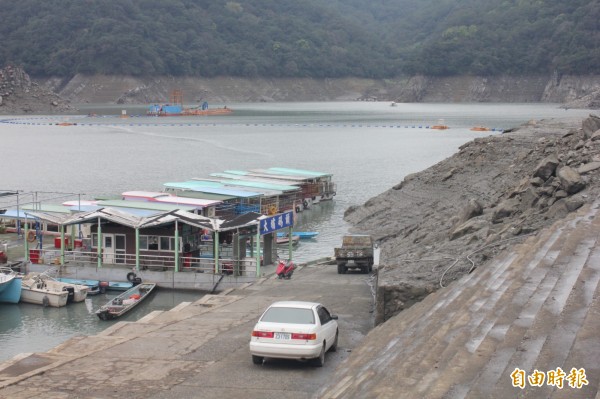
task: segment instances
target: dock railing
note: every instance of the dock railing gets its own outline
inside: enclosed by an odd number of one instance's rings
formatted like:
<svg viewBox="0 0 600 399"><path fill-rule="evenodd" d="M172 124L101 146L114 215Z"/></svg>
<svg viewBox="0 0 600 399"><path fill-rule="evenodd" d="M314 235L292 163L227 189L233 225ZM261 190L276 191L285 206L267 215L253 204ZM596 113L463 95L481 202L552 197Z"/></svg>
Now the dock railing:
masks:
<svg viewBox="0 0 600 399"><path fill-rule="evenodd" d="M178 272L189 272L232 275L237 276L256 276L256 259L252 258L235 259L227 258L219 258L219 271L216 270L214 259L210 256L195 257L180 255ZM158 255L139 255L139 265L141 270L160 271L173 271L175 267L175 257ZM132 268L136 268L136 254L103 253L101 263L102 267L110 268L114 266ZM98 261L98 252L75 250L64 252L64 261L66 265L75 264L84 266L89 265L96 265ZM31 258L32 263L48 264L57 266L62 264L60 251L53 249L42 249L37 251L38 257L35 259Z"/></svg>

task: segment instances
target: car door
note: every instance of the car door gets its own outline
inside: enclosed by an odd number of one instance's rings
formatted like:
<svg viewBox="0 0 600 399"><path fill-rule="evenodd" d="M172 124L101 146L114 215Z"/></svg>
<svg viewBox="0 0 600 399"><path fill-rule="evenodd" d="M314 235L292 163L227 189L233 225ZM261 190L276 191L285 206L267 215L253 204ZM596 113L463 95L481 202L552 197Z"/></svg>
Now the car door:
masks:
<svg viewBox="0 0 600 399"><path fill-rule="evenodd" d="M332 345L334 341L337 328L337 323L335 323L330 314L328 310L322 306L317 307L317 312L320 321L323 334L327 343L327 349Z"/></svg>

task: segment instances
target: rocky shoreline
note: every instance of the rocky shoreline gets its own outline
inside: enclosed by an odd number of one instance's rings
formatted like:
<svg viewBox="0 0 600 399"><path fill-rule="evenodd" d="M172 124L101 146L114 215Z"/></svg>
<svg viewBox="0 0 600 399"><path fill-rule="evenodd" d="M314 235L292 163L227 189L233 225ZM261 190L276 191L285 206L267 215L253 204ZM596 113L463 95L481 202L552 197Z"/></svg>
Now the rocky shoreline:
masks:
<svg viewBox="0 0 600 399"><path fill-rule="evenodd" d="M442 286L446 286L475 268L485 266L498 252L549 225L597 198L600 191L600 117L591 114L587 119L559 119L532 121L508 132L478 139L461 146L458 153L426 170L409 176L391 189L359 206L346 210L345 219L353 225L354 231L372 234L382 249L380 269L378 273L378 307L376 320L379 324L422 299Z"/></svg>
<svg viewBox="0 0 600 399"><path fill-rule="evenodd" d="M16 67L8 66L0 70L0 114L14 115L27 114L45 114L68 113L76 111L69 103L69 102L53 91L43 87L33 81L30 77L23 69Z"/></svg>

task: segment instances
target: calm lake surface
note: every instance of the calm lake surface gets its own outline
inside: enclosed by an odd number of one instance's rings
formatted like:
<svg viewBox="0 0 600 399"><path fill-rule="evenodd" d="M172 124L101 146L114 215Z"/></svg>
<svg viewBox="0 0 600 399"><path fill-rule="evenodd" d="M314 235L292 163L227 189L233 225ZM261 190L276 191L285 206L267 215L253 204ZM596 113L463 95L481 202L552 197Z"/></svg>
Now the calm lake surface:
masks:
<svg viewBox="0 0 600 399"><path fill-rule="evenodd" d="M475 138L501 133L469 131L472 126L484 126L499 130L517 126L528 121L556 117L588 116L590 110L564 110L553 104L398 104L392 107L389 102L335 102L331 103L279 103L225 104L235 112L230 116L153 118L143 116L145 107L83 105L79 107L83 115L94 114L99 116L54 116L0 117L0 143L3 165L0 169L0 190L23 190L22 203L37 198L54 198L48 203L60 203L68 199L91 199L98 196L117 196L124 191L135 190L161 191L165 182L182 181L230 169L247 169L279 166L332 173L338 186L334 201L320 204L299 215L295 229L299 231L319 231L318 239L302 241L294 251L294 260L301 262L332 255L333 249L350 227L343 220L343 213L350 205L358 205L399 183L405 175L422 170L454 154L459 146ZM0 362L22 352L45 351L76 335L93 335L109 325L90 313L109 299L96 297L83 304L72 304L61 310L26 304L0 306L0 339L4 344L0 356ZM128 316L134 320L153 310L170 309L181 302L199 299L200 294L171 292L162 290ZM450 130L432 130L425 127L440 123L441 118ZM57 126L61 122L77 123L75 126ZM130 118L119 118L123 109Z"/></svg>

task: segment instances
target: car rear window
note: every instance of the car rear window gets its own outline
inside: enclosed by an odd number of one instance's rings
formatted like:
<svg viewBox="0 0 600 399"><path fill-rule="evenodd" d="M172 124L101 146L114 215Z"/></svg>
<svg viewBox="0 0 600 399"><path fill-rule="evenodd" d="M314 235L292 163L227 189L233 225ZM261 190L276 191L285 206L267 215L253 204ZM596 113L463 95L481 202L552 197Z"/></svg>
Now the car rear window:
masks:
<svg viewBox="0 0 600 399"><path fill-rule="evenodd" d="M260 321L265 322L285 323L296 324L315 324L314 312L310 309L296 308L272 307L267 310Z"/></svg>

